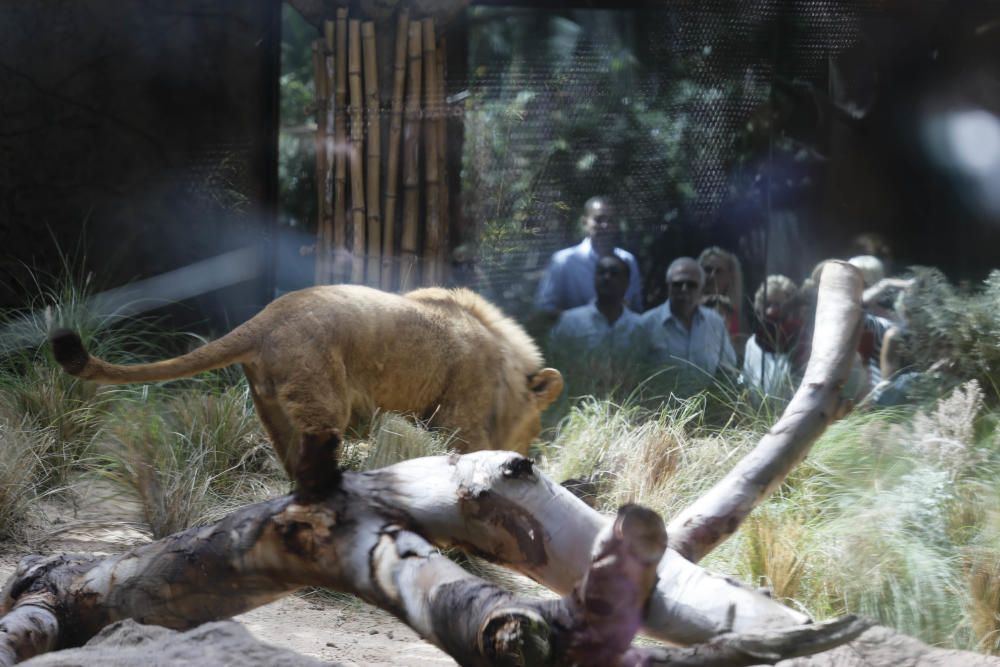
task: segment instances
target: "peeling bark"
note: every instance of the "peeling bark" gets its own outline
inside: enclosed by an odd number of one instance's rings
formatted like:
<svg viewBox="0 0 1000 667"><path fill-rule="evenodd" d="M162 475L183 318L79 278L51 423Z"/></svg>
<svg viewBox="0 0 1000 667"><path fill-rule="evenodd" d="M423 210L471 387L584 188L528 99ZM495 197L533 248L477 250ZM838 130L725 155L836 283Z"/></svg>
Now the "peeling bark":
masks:
<svg viewBox="0 0 1000 667"><path fill-rule="evenodd" d="M54 596L48 593L24 595L19 602L17 608L4 616L0 623L0 665L11 665L42 653L53 650L58 631L58 620L53 610L55 601Z"/></svg>
<svg viewBox="0 0 1000 667"><path fill-rule="evenodd" d="M125 618L182 630L252 609L304 585L323 586L352 593L391 612L463 665L573 664L582 666L674 664L678 660L712 657L710 664L751 664L718 660L748 655L756 659L802 655L802 628L783 627L771 653L756 651L760 638L724 635L703 648L681 651L630 647L654 591L668 541L664 523L652 510L627 505L597 532L584 574L562 599L542 600L516 595L465 571L407 526L407 516L379 510L368 475L345 475L342 488L320 503L301 505L291 496L249 506L212 526L189 530L117 556L104 557L68 555L24 558L4 589L0 623L0 666L10 665L49 650L81 645L105 626ZM807 635L822 635L835 645L851 637L809 625Z"/></svg>
<svg viewBox="0 0 1000 667"><path fill-rule="evenodd" d="M724 634L705 644L694 647L672 648L655 648L644 651L639 661L632 664L647 666L662 665L672 667L747 667L753 665L774 664L781 660L815 654L832 649L855 639L871 627L871 622L852 616L847 616L824 623L785 629L780 631L749 635Z"/></svg>

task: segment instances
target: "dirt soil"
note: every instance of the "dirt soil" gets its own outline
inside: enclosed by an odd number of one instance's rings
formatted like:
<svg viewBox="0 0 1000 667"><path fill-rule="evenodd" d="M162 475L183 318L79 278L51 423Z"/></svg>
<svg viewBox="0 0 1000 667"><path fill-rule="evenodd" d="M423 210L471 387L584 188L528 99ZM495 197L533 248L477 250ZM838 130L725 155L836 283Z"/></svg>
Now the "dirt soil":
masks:
<svg viewBox="0 0 1000 667"><path fill-rule="evenodd" d="M318 591L304 591L235 617L251 634L264 642L330 663L338 663L349 667L403 665L415 667L442 667L456 664L449 656L421 638L407 626L389 614L354 598L334 596ZM116 553L149 541L150 537L141 527L137 508L112 493L100 483L80 483L71 498L44 503L38 520L33 522L28 532L30 544L0 544L0 581L6 581L23 555L73 552Z"/></svg>

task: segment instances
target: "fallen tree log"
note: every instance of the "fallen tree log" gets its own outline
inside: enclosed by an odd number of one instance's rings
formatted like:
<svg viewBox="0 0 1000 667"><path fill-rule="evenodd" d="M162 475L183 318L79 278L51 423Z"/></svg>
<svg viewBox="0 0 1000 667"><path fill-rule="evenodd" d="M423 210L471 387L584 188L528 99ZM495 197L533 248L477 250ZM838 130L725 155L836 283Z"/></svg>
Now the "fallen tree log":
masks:
<svg viewBox="0 0 1000 667"><path fill-rule="evenodd" d="M383 469L359 474L386 511L404 511L424 536L440 547L455 547L521 573L561 594L568 594L589 567L589 551L581 545L590 545L609 520L534 467L532 461L512 452L491 451L455 457L428 457L406 461ZM732 579L709 572L668 548L658 568L658 582L643 623L648 634L679 644L701 643L726 632L759 632L807 622L809 618Z"/></svg>
<svg viewBox="0 0 1000 667"><path fill-rule="evenodd" d="M351 592L395 614L462 664L535 664L559 657L582 664L610 664L628 649L655 579L655 570L665 547L665 525L654 512L635 506L625 506L596 542L592 566L572 594L559 600L523 599L466 572L405 526L404 517L374 510L368 487L344 481L343 487L321 503L301 504L292 496L246 507L213 526L185 531L119 556L105 557L84 556L28 557L5 587L0 635L0 664L8 665L49 649L80 645L110 623L128 618L176 629L186 629L253 608L304 585L318 585Z"/></svg>
<svg viewBox="0 0 1000 667"><path fill-rule="evenodd" d="M760 632L806 622L808 617L726 577L717 576L693 564L737 530L750 511L772 493L801 459L839 410L841 386L849 374L860 326L861 272L845 262L828 262L820 279L814 340L804 382L776 424L754 449L728 475L669 524L670 545L659 568L659 581L643 624L649 635L680 644L701 643L726 632ZM429 539L439 545L459 547L520 572L564 595L588 568L587 552L579 546L591 543L607 519L550 480L534 472L529 461L502 451L456 461L454 471L429 458L409 461L368 474L393 506L404 507Z"/></svg>
<svg viewBox="0 0 1000 667"><path fill-rule="evenodd" d="M527 664L627 665L656 664L667 654L629 647L657 578L656 571L667 545L663 520L650 510L627 505L597 535L587 571L569 594L559 599L540 600L516 595L463 570L407 526L409 518L397 508L387 511L363 475L345 475L339 488L321 503L301 504L294 495L249 506L212 526L189 530L117 556L66 555L24 558L4 589L0 625L0 665L10 665L46 650L80 645L112 622L129 618L174 629L185 629L242 612L308 584L350 592L391 612L464 665ZM806 632L831 638L835 645L851 637L816 625ZM794 639L779 656L800 654L801 640Z"/></svg>
<svg viewBox="0 0 1000 667"><path fill-rule="evenodd" d="M709 573L693 563L731 534L750 511L780 483L833 416L857 332L860 277L844 263L830 263L821 278L817 328L806 380L780 421L738 468L667 528L645 509L627 508L612 522L534 469L531 461L508 451L412 460L374 472L340 475L318 465L299 471L298 495L247 507L215 525L182 533L115 557L67 556L26 558L5 588L0 625L0 666L54 647L78 645L109 623L126 618L182 629L248 610L307 584L351 592L398 615L422 635L467 665L549 657L586 664L652 664L682 660L682 656L627 648L640 623L651 634L683 645L716 641L717 650L700 645L693 655L715 659L682 664L735 664L732 636L793 631L808 618L735 581ZM472 576L434 550L432 545L455 546L518 570L564 595L561 600L543 602L518 597ZM302 452L302 461L327 461L336 441ZM665 533L678 542L667 549Z"/></svg>

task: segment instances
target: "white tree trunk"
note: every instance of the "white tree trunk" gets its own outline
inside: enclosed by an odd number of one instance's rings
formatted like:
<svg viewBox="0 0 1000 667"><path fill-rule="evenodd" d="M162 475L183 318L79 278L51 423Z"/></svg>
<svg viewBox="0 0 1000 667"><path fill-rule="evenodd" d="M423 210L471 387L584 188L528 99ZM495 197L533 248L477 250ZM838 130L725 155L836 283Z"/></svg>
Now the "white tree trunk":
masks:
<svg viewBox="0 0 1000 667"><path fill-rule="evenodd" d="M568 593L589 567L589 551L581 546L591 544L609 520L534 468L531 461L513 452L485 451L457 457L431 457L407 461L379 470L362 474L386 505L401 509L429 540L442 547L457 547L524 574L562 595ZM658 568L659 578L643 623L647 634L679 644L701 643L724 632L758 632L807 622L807 617L734 580L711 573L682 557L669 546Z"/></svg>

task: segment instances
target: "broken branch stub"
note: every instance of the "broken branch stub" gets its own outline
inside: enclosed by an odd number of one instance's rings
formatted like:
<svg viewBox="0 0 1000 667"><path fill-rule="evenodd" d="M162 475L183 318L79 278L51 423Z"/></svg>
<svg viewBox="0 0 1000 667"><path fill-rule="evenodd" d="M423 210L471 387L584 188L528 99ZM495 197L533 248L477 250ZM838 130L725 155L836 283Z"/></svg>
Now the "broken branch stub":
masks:
<svg viewBox="0 0 1000 667"><path fill-rule="evenodd" d="M753 449L714 486L669 522L668 529L672 548L693 562L697 562L734 533L753 509L772 494L799 462L837 414L841 401L841 391L853 364L861 328L861 296L864 282L859 271L845 262L831 261L825 264L820 278L814 332L810 356L802 382L778 421Z"/></svg>

